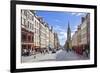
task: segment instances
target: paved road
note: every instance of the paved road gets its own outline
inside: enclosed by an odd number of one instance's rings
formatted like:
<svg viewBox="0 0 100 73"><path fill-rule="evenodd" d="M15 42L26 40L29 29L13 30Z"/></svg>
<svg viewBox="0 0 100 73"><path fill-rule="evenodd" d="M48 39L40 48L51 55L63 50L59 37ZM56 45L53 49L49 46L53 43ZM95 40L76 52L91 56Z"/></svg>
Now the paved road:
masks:
<svg viewBox="0 0 100 73"><path fill-rule="evenodd" d="M34 56L35 55L25 57L27 56L23 57L25 56L22 56L22 62L32 62L45 61L63 61L76 60L85 60L89 58L76 54L75 52L71 51L68 52L64 50L61 50L57 51L58 52L51 54L53 53L45 54L38 54Z"/></svg>
<svg viewBox="0 0 100 73"><path fill-rule="evenodd" d="M69 51L69 52L62 50L60 50L60 51L56 53L56 59L57 61L61 60L59 61L68 60L84 60L88 59L88 58L81 55L77 54L73 51Z"/></svg>

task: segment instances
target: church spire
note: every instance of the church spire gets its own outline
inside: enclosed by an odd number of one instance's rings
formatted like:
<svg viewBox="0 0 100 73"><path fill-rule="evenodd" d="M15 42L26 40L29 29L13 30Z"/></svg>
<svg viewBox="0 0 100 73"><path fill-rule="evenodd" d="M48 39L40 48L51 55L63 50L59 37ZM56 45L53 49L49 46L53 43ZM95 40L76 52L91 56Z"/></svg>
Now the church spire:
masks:
<svg viewBox="0 0 100 73"><path fill-rule="evenodd" d="M68 20L68 24L67 33L67 40L69 40L71 36L71 33L70 24Z"/></svg>
<svg viewBox="0 0 100 73"><path fill-rule="evenodd" d="M68 27L67 31L70 31L70 24L68 20Z"/></svg>
<svg viewBox="0 0 100 73"><path fill-rule="evenodd" d="M68 22L68 28L70 28L69 21Z"/></svg>
<svg viewBox="0 0 100 73"><path fill-rule="evenodd" d="M67 33L67 49L70 49L71 48L70 44L71 46L71 33L70 24L68 20L68 24Z"/></svg>

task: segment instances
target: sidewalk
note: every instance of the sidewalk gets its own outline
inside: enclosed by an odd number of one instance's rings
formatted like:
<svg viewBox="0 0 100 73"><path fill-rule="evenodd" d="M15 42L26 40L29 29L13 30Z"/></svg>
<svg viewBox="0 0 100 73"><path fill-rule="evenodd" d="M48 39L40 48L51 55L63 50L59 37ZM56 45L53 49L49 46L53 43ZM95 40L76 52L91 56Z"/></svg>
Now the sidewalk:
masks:
<svg viewBox="0 0 100 73"><path fill-rule="evenodd" d="M46 60L44 61L48 60L47 61L56 59L55 55L56 56L55 54L46 54L48 53L44 54L39 53L39 54L34 55L30 56L22 56L22 62L34 62L43 61Z"/></svg>

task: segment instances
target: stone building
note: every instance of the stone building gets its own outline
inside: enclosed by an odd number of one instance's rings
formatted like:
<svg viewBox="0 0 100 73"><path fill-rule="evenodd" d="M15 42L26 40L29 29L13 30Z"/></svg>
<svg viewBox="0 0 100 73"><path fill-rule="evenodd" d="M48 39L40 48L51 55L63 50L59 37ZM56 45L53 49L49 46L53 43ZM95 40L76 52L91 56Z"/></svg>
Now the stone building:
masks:
<svg viewBox="0 0 100 73"><path fill-rule="evenodd" d="M78 25L77 32L77 36L76 38L76 33L74 33L74 35L72 37L72 47L77 50L78 53L83 54L83 52L88 52L89 54L90 49L89 51L90 47L90 14L88 13L87 12L86 16L82 17L81 19L81 23L82 24ZM76 42L77 41L77 45L75 45L75 40ZM76 46L76 47L75 48L75 46ZM76 40L76 39L77 39L77 40Z"/></svg>
<svg viewBox="0 0 100 73"><path fill-rule="evenodd" d="M59 49L60 45L58 37L58 34L56 33L54 33L54 47L55 49Z"/></svg>
<svg viewBox="0 0 100 73"><path fill-rule="evenodd" d="M34 49L34 45L35 47L34 42L34 25L33 27L34 23L33 24L34 20L34 15L28 10L21 10L21 46L22 54L23 56L26 51L28 56Z"/></svg>
<svg viewBox="0 0 100 73"><path fill-rule="evenodd" d="M55 40L56 38L56 43L58 43L58 38L57 37L55 38L54 34L53 27L50 28L48 23L44 21L42 17L38 16L36 13L36 11L30 10L21 10L21 41L22 53L24 48L25 49L32 52L32 51L36 50L34 51L39 52L46 50L47 48L51 48L54 49L55 47Z"/></svg>

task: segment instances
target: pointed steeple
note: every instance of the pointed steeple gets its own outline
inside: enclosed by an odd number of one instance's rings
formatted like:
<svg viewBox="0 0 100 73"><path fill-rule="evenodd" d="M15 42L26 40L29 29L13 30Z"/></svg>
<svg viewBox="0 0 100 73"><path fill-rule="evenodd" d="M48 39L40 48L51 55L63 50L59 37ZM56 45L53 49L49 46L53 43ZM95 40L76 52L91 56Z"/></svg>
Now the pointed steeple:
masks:
<svg viewBox="0 0 100 73"><path fill-rule="evenodd" d="M70 25L68 20L68 31L70 31Z"/></svg>
<svg viewBox="0 0 100 73"><path fill-rule="evenodd" d="M68 20L68 28L70 28L70 25Z"/></svg>
<svg viewBox="0 0 100 73"><path fill-rule="evenodd" d="M67 49L72 48L70 47L71 41L71 33L70 24L68 20L68 24L67 33Z"/></svg>
<svg viewBox="0 0 100 73"><path fill-rule="evenodd" d="M71 36L71 33L70 24L68 20L68 24L67 33L67 40L69 40Z"/></svg>

